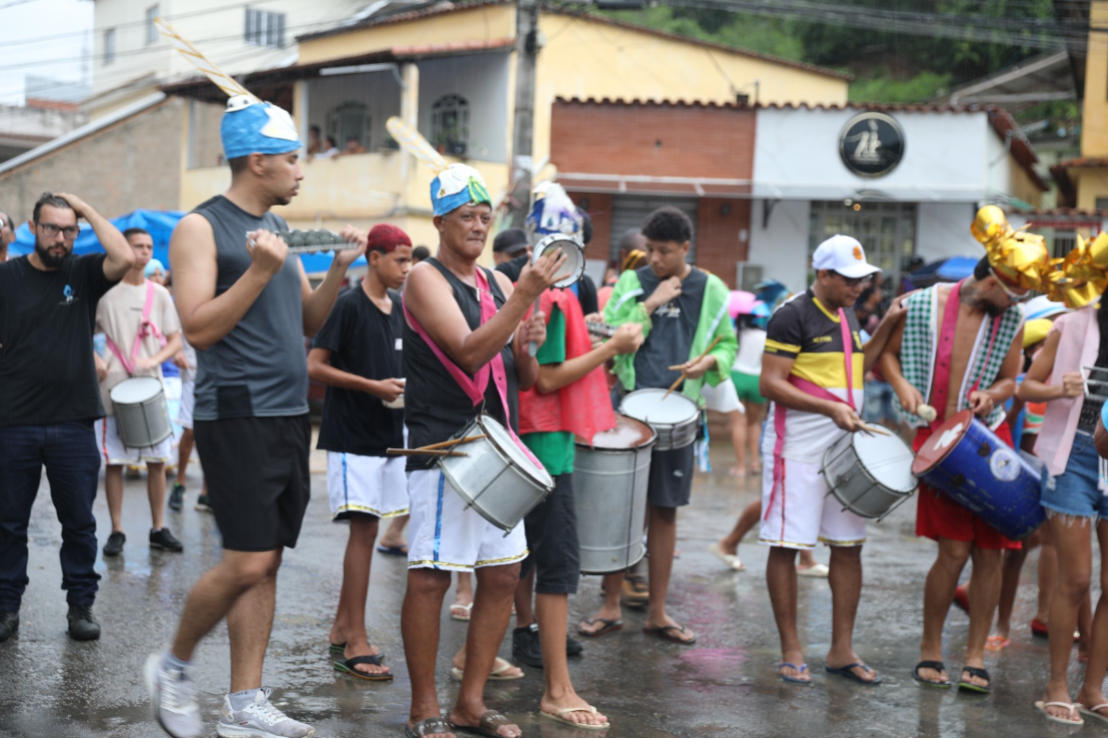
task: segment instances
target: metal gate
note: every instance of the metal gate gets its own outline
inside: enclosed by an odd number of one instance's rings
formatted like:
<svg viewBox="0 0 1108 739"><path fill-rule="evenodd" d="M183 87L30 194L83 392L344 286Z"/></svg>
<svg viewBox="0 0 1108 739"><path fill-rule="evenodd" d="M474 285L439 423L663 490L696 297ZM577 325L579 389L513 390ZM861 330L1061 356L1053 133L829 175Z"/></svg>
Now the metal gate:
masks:
<svg viewBox="0 0 1108 739"><path fill-rule="evenodd" d="M866 252L867 262L882 269L882 281L885 292L895 294L904 268L916 253L917 207L916 203L860 202L829 201L831 202L811 202L809 249L809 258L821 242L837 233L852 236L861 243Z"/></svg>
<svg viewBox="0 0 1108 739"><path fill-rule="evenodd" d="M696 233L695 229L697 221L698 199L693 197L644 196L636 195L616 195L613 199L613 208L611 226L610 260L618 260L619 242L623 234L628 230L641 228L643 222L650 213L663 206L674 206L687 214L694 226L693 238L690 245L687 261L695 264Z"/></svg>

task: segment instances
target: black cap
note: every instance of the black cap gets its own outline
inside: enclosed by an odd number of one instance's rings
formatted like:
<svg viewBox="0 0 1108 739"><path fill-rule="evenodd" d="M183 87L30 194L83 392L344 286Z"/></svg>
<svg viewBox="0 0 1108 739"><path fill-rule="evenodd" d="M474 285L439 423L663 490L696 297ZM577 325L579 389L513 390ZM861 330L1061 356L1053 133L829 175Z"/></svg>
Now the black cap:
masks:
<svg viewBox="0 0 1108 739"><path fill-rule="evenodd" d="M493 251L497 253L503 253L514 254L527 249L530 245L527 233L522 228L511 228L503 231L494 238L493 247Z"/></svg>

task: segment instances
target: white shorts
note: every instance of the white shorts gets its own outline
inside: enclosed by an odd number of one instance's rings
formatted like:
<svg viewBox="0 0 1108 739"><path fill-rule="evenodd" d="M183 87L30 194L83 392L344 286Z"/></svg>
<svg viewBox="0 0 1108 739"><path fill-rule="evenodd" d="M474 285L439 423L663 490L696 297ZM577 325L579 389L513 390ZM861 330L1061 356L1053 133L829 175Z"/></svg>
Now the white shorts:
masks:
<svg viewBox="0 0 1108 739"><path fill-rule="evenodd" d="M406 458L366 456L340 452L327 451L327 471L328 489L333 521L348 519L351 514L362 513L384 518L389 518L407 514L409 506L407 487L408 483L405 471Z"/></svg>
<svg viewBox="0 0 1108 739"><path fill-rule="evenodd" d="M96 420L94 429L99 450L106 465L132 465L141 461L149 463L166 463L172 455L172 436L151 447L137 448L125 447L119 435L116 420L113 415Z"/></svg>
<svg viewBox="0 0 1108 739"><path fill-rule="evenodd" d="M473 508L466 508L466 503L437 469L408 472L408 487L410 499L409 550L409 568L424 568L468 572L480 567L506 565L522 561L528 554L523 523L519 524L506 537L503 531L487 521Z"/></svg>
<svg viewBox="0 0 1108 739"><path fill-rule="evenodd" d="M793 549L813 549L819 540L831 546L861 546L866 539L866 519L851 512L842 510L842 506L834 496L829 496L825 479L820 472L821 464L782 459L784 474L781 486L773 496L773 455L770 449L764 456L763 478L762 515L759 540L763 544Z"/></svg>
<svg viewBox="0 0 1108 739"><path fill-rule="evenodd" d="M737 391L731 379L729 378L713 388L705 382L701 389L701 393L705 400L707 410L728 413L735 411L745 412L745 408L738 397Z"/></svg>
<svg viewBox="0 0 1108 739"><path fill-rule="evenodd" d="M181 385L181 394L179 408L176 423L184 429L193 429L193 412L195 401L195 380L182 380Z"/></svg>

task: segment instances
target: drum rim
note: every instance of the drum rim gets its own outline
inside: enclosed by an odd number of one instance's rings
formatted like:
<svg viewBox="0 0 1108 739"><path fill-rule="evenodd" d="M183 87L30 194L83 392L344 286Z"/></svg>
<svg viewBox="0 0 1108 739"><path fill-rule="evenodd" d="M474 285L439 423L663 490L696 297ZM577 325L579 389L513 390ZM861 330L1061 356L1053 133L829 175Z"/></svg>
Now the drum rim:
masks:
<svg viewBox="0 0 1108 739"><path fill-rule="evenodd" d="M668 393L668 389L660 388L644 388L630 392L621 399L618 412L652 427L661 426L672 428L678 428L690 424L695 424L699 419L701 410L695 401L680 393L673 393L672 395L679 398L691 405L694 410L692 417L681 421L673 422L652 422L641 418L627 411L625 407L628 400L637 395L644 398L647 394Z"/></svg>
<svg viewBox="0 0 1108 739"><path fill-rule="evenodd" d="M909 465L909 470L911 477L915 480L915 484L908 490L901 490L888 485L877 479L872 475L867 467L860 465L863 472L871 482L891 491L899 495L905 495L909 496L913 494L918 490L919 482L919 478L912 469L914 462L914 457L909 446L905 443L904 446L913 460ZM849 446L855 450L855 455L860 463L860 456L857 451L855 444L855 440L858 434L865 433L864 431L860 431L851 433ZM900 440L902 444L904 440Z"/></svg>
<svg viewBox="0 0 1108 739"><path fill-rule="evenodd" d="M506 428L493 418L487 414L482 413L472 422L486 434L486 438L479 441L488 442L508 465L514 468L516 467L510 454L504 450L496 437L489 433L487 423L491 422L510 434ZM523 474L531 479L549 493L554 487L553 477L542 466L534 470L520 466L518 468ZM539 472L545 479L539 476Z"/></svg>
<svg viewBox="0 0 1108 739"><path fill-rule="evenodd" d="M968 415L970 421L958 442L950 445L949 447L935 462L924 469L916 470L914 461L911 469L913 474L920 478L937 468L951 453L961 442L965 437L974 420L977 420L971 410L967 408L957 412L948 419L937 429L933 433L931 438L948 424L952 423L961 416ZM918 451L915 459L918 461L919 457Z"/></svg>
<svg viewBox="0 0 1108 739"><path fill-rule="evenodd" d="M580 280L585 271L584 245L575 236L561 233L554 233L544 237L533 247L531 264L535 263L552 244L561 241L567 241L576 245L578 257L576 270L568 277L555 283L554 287L567 288Z"/></svg>
<svg viewBox="0 0 1108 739"><path fill-rule="evenodd" d="M116 401L115 396L116 390L128 384L132 384L136 381L141 381L144 385L149 381L155 381L164 395L165 387L163 381L157 377L153 376L133 376L125 379L114 385L108 393L109 397L113 404L128 405L136 405L144 403L156 398L156 394L142 400L120 401Z"/></svg>
<svg viewBox="0 0 1108 739"><path fill-rule="evenodd" d="M575 446L586 449L590 451L606 451L615 452L638 451L656 444L659 438L657 431L650 423L616 411L615 415L624 417L646 427L650 432L650 437L638 445L627 447L613 447L596 445L586 441L581 441L579 436L574 435ZM601 431L609 431L613 429L605 429Z"/></svg>

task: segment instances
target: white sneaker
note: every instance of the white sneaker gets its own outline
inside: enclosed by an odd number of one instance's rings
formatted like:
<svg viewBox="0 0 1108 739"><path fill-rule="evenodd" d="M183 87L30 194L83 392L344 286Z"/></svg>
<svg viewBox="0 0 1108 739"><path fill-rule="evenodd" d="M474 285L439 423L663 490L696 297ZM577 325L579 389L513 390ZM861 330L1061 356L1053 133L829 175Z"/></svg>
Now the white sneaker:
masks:
<svg viewBox="0 0 1108 739"><path fill-rule="evenodd" d="M296 739L316 736L314 727L291 719L268 701L272 688L259 688L255 694L254 700L243 710L235 711L232 706L229 695L224 698L222 709L222 717L217 726L217 735L221 737L247 737L267 739Z"/></svg>
<svg viewBox="0 0 1108 739"><path fill-rule="evenodd" d="M163 654L153 654L146 661L144 673L154 711L154 717L163 730L172 737L200 737L206 735L196 699L196 686L182 670L163 667Z"/></svg>

